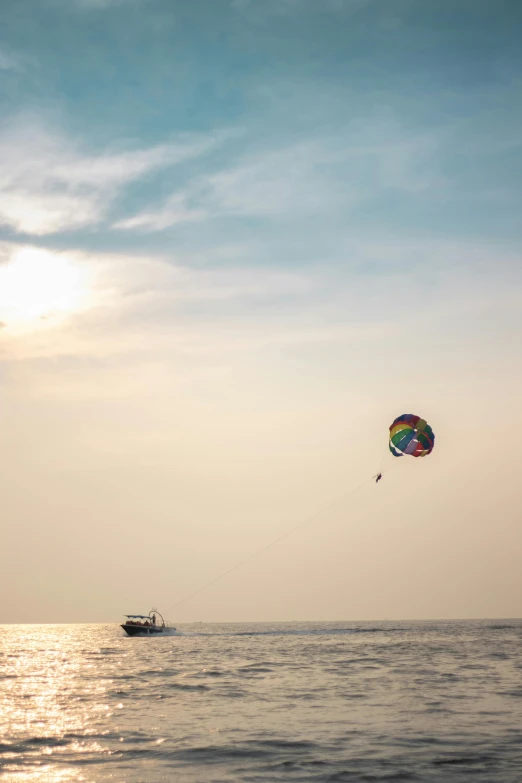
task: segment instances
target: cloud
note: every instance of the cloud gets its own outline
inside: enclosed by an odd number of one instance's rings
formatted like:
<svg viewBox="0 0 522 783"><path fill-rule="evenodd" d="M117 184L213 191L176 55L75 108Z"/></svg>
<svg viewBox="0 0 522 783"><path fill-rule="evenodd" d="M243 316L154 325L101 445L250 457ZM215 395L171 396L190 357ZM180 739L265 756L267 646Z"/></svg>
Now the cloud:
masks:
<svg viewBox="0 0 522 783"><path fill-rule="evenodd" d="M120 363L157 360L163 362L203 360L217 365L239 355L250 363L258 352L309 349L319 345L363 351L368 344L392 345L393 341L443 340L451 335L477 343L477 331L485 326L492 344L503 330L518 335L522 298L522 277L519 254L498 255L497 248L434 241L430 242L367 242L346 249L346 262L292 271L252 264L246 247L230 267L212 268L212 250L208 250L208 268L190 268L185 257L156 258L144 256L98 254L74 251L57 254L26 248L54 266L57 282L68 283L62 273L65 260L70 269L86 274L86 289L65 302L75 304L58 317L24 323L24 330L4 329L1 346L4 359L14 361L72 357ZM9 244L2 249L9 259L20 255L20 246ZM372 275L360 271L375 259L381 268ZM40 305L39 299L20 303L20 307ZM56 299L56 288L48 291Z"/></svg>
<svg viewBox="0 0 522 783"><path fill-rule="evenodd" d="M322 175L319 168L322 164L327 164L332 157L320 143L303 143L294 147L261 154L215 175L208 179L208 198L215 211L227 214L253 216L284 216L298 212L307 213L326 208L337 195L334 178Z"/></svg>
<svg viewBox="0 0 522 783"><path fill-rule="evenodd" d="M200 209L193 209L188 206L187 199L184 194L173 194L158 211L145 211L133 217L117 221L113 226L114 228L127 230L132 229L141 229L147 231L153 231L160 230L183 223L192 222L197 222L205 219L208 215L207 211Z"/></svg>
<svg viewBox="0 0 522 783"><path fill-rule="evenodd" d="M162 168L171 167L207 153L224 139L226 134L182 136L173 141L158 146L121 152L106 152L99 154L83 153L74 142L62 134L46 129L36 121L6 126L0 136L0 155L4 162L0 179L0 222L19 232L35 235L44 235L96 224L104 218L120 190L126 185Z"/></svg>
<svg viewBox="0 0 522 783"><path fill-rule="evenodd" d="M192 269L180 260L139 256L81 252L72 250L59 252L35 246L0 242L0 317L7 313L11 333L13 325L20 324L16 332L22 334L63 326L63 318L46 320L44 325L40 320L58 313L72 320L88 310L97 311L101 318L113 322L130 320L150 327L154 322L160 329L177 317L175 312L189 312L191 308L209 307L210 315L224 307L228 316L233 303L261 302L285 297L290 299L308 294L310 282L305 274L258 268L209 269L203 270Z"/></svg>
<svg viewBox="0 0 522 783"><path fill-rule="evenodd" d="M412 194L428 190L433 193L446 183L433 161L440 141L430 132L414 134L406 132L394 122L367 120L332 134L310 139L301 139L274 149L260 149L244 155L219 171L192 180L184 191L175 192L156 210L147 210L117 222L114 228L147 231L161 230L180 223L228 216L253 217L286 220L306 216L312 217L341 211L346 215L349 210L380 195L390 189Z"/></svg>
<svg viewBox="0 0 522 783"><path fill-rule="evenodd" d="M260 153L219 172L192 181L186 191L174 193L157 211L148 210L116 223L114 227L122 229L160 230L176 224L229 215L244 216L287 217L292 214L324 209L335 195L334 183L324 181L321 186L314 168L320 163L321 151L314 145L302 144L292 148Z"/></svg>
<svg viewBox="0 0 522 783"><path fill-rule="evenodd" d="M314 302L324 284L321 275L250 266L246 258L241 266L221 269L192 269L175 259L170 262L154 258L69 252L56 254L7 243L4 249L13 263L21 255L37 256L43 264L53 266L56 283L65 282L62 273L65 261L70 269L88 273L85 291L79 290L73 301L80 301L59 318L25 320L21 329L9 324L2 342L3 359L22 361L60 357L81 357L98 361L113 358L118 361L157 358L170 362L173 357L204 357L218 363L228 356L242 354L250 356L271 346L293 346L335 342L379 339L388 329L382 319L339 319L330 312L325 320L325 305ZM45 302L38 296L26 300L21 287L18 309L40 313ZM56 298L54 288L47 293Z"/></svg>

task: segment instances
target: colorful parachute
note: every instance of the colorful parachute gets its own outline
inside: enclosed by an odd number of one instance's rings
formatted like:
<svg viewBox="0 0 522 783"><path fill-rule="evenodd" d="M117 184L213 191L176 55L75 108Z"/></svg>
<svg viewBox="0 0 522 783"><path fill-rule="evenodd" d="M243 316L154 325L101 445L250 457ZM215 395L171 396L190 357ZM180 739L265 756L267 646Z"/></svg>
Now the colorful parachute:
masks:
<svg viewBox="0 0 522 783"><path fill-rule="evenodd" d="M430 454L434 447L435 436L431 428L425 420L413 414L403 414L395 419L390 428L390 434L389 449L394 456L400 457L406 454L415 457L422 457Z"/></svg>

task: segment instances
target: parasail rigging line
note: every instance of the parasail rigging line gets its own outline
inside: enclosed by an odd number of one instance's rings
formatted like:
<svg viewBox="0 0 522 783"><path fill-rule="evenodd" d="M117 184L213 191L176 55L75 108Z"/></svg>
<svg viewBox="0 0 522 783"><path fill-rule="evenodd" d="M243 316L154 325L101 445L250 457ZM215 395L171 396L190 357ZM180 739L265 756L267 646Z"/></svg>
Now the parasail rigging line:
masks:
<svg viewBox="0 0 522 783"><path fill-rule="evenodd" d="M374 480L374 476L373 478L366 479L355 487L349 490L327 505L314 513L267 544L249 555L239 562L202 586L183 598L167 609L168 612L179 606L207 589L225 577L274 546L282 540L293 533L309 524L342 502L343 500ZM395 468L390 468L383 472L388 472Z"/></svg>
<svg viewBox="0 0 522 783"><path fill-rule="evenodd" d="M401 457L408 454L414 457L424 457L432 452L435 442L435 436L431 427L426 421L416 414L402 414L393 421L390 427L389 449L394 457ZM382 478L383 474L400 467L400 464L383 471L384 457L383 455L378 474L362 482L329 504L305 519L253 553L171 606L167 611L174 609L194 597L267 550L297 530L309 524L365 485L376 480L377 484Z"/></svg>

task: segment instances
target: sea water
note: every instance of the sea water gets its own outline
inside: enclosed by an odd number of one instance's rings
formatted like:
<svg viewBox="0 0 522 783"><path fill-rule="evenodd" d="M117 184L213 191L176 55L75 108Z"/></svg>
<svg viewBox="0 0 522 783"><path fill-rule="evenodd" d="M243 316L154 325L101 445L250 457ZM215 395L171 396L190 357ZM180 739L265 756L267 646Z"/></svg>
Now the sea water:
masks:
<svg viewBox="0 0 522 783"><path fill-rule="evenodd" d="M522 782L522 621L186 625L174 636L129 639L117 625L25 625L0 627L0 763L3 780L59 782L86 781L125 783L251 781L511 781Z"/></svg>

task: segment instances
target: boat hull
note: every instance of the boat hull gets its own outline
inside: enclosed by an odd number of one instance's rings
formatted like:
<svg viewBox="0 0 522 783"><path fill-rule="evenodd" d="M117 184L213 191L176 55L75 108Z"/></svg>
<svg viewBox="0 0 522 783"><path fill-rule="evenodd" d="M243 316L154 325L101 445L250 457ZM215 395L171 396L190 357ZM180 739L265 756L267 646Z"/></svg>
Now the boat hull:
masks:
<svg viewBox="0 0 522 783"><path fill-rule="evenodd" d="M130 636L141 636L160 635L165 632L165 627L159 626L139 626L132 624L126 623L121 625L122 629Z"/></svg>

